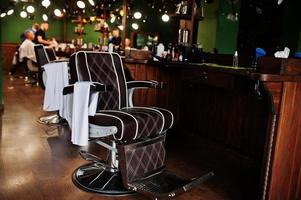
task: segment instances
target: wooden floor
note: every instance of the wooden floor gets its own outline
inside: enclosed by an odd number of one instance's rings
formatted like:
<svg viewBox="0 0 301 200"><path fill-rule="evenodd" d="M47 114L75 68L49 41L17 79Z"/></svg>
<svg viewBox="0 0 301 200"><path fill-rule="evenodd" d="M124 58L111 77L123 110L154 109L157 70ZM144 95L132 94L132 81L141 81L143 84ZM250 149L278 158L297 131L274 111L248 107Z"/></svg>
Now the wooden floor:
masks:
<svg viewBox="0 0 301 200"><path fill-rule="evenodd" d="M73 170L85 162L79 157L78 152L79 148L71 144L70 139L70 132L68 127L52 127L41 125L36 122L38 117L45 114L42 110L43 91L39 87L25 86L23 79L15 79L11 82L7 76L3 78L5 112L3 118L3 122L0 151L0 200L37 200L41 199L48 200L111 200L115 199L126 200L137 200L146 199L144 196L138 195L123 197L107 197L85 192L73 185L71 178ZM229 187L228 180L217 175L211 180L187 193L175 198L179 200L220 200L237 199ZM167 153L168 158L167 161L168 168L188 177L195 177L209 170L210 167L200 161L192 154L187 156L177 145L169 145Z"/></svg>

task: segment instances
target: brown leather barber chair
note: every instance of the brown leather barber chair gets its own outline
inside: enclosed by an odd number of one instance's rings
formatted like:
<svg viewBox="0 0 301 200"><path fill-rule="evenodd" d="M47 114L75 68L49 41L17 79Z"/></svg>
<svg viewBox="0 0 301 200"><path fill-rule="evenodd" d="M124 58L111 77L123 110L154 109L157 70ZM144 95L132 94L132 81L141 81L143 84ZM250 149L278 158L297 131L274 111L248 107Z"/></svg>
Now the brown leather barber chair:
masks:
<svg viewBox="0 0 301 200"><path fill-rule="evenodd" d="M87 52L77 52L71 56L69 64L72 84L78 81L90 81L96 83L89 89L100 92L96 116L89 116L89 136L90 142L95 142L109 150L111 159L109 163L96 156L84 151L80 152L81 156L90 162L77 168L73 174L73 182L81 189L102 194L111 195L122 195L134 192L141 193L154 199L167 198L171 198L196 186L213 176L212 171L199 178L191 179L180 177L169 171L165 167L165 138L166 132L173 124L173 114L169 111L162 108L144 107L134 107L131 99L133 91L137 88L157 88L161 85L155 81L134 81L126 82L122 62L120 56L115 53ZM64 95L69 94L73 92L73 85L64 88Z"/></svg>

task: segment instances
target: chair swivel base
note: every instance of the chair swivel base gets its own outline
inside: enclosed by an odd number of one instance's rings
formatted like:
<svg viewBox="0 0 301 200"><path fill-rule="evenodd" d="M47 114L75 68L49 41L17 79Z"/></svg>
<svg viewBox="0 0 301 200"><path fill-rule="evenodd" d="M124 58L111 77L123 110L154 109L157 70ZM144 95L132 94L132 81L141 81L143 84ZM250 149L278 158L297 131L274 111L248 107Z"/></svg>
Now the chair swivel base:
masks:
<svg viewBox="0 0 301 200"><path fill-rule="evenodd" d="M126 189L123 184L121 174L119 170L115 170L111 168L107 168L98 163L92 162L79 167L74 171L72 179L74 184L81 189L85 190L85 191L97 193L101 194L106 195L120 196L133 194L134 192Z"/></svg>

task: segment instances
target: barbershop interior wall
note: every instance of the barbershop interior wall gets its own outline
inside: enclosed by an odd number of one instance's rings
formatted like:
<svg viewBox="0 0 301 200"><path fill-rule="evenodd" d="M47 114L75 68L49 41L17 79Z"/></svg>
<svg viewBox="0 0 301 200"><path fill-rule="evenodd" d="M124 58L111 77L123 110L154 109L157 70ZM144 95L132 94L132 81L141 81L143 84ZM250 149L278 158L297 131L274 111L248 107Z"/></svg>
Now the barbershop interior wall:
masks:
<svg viewBox="0 0 301 200"><path fill-rule="evenodd" d="M24 19L19 16L19 13L15 12L10 16L4 17L6 18L1 18L1 30L2 42L5 43L20 43L20 36L26 29L31 27L33 23L38 22L36 23L41 23L42 21L42 14L37 11L36 16L34 19ZM49 20L49 30L47 33L47 37L49 38L53 37L57 39L57 40L61 40L63 36L63 24L61 20Z"/></svg>
<svg viewBox="0 0 301 200"><path fill-rule="evenodd" d="M3 75L2 68L3 65L2 60L2 48L0 44L0 104L3 104L3 88L2 79L3 81L2 77ZM2 29L2 24L0 20L0 32ZM0 43L2 43L2 38L0 33Z"/></svg>
<svg viewBox="0 0 301 200"><path fill-rule="evenodd" d="M209 4L204 4L204 20L199 21L197 42L203 45L203 49L208 52L213 52L213 49L216 48L218 49L219 53L228 54L232 54L236 50L237 38L239 23L238 21L233 22L226 19L228 13L232 12L231 5L227 1L223 0L215 0ZM240 7L239 3L234 5L235 10L238 12L240 11Z"/></svg>

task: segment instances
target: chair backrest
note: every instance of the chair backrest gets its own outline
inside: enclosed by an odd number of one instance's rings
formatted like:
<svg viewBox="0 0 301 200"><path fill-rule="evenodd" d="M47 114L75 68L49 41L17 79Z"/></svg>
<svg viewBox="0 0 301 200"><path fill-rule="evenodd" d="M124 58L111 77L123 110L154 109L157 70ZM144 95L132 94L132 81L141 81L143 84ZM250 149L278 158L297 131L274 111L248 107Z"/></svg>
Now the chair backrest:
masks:
<svg viewBox="0 0 301 200"><path fill-rule="evenodd" d="M54 48L45 48L47 55L50 61L52 61L56 60L56 54Z"/></svg>
<svg viewBox="0 0 301 200"><path fill-rule="evenodd" d="M38 67L40 68L44 65L50 62L50 61L47 54L45 49L43 45L35 45L34 48L36 56Z"/></svg>
<svg viewBox="0 0 301 200"><path fill-rule="evenodd" d="M87 81L98 82L107 85L113 86L113 90L106 93L101 93L98 104L98 110L116 110L127 106L127 89L123 67L122 61L119 55L115 53L97 52L85 51L81 51L72 55L69 61L70 72L71 76L71 84L80 81Z"/></svg>

